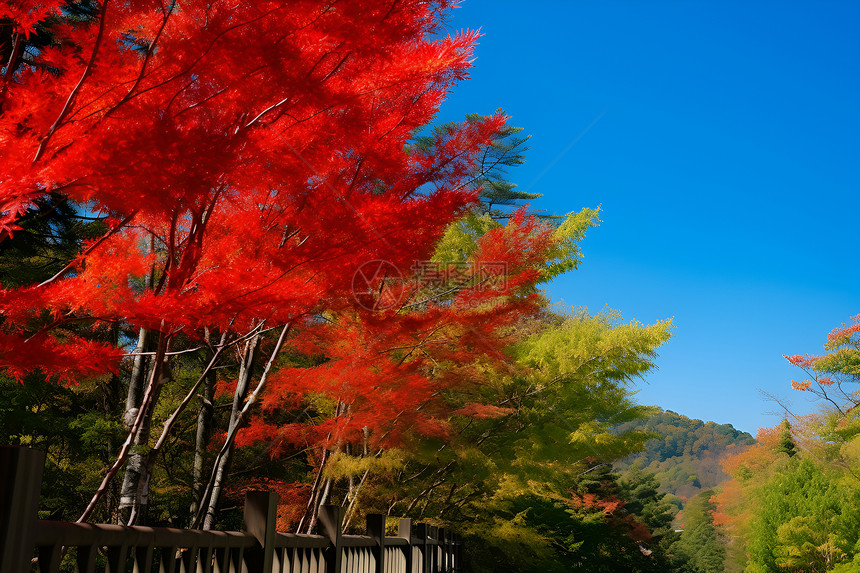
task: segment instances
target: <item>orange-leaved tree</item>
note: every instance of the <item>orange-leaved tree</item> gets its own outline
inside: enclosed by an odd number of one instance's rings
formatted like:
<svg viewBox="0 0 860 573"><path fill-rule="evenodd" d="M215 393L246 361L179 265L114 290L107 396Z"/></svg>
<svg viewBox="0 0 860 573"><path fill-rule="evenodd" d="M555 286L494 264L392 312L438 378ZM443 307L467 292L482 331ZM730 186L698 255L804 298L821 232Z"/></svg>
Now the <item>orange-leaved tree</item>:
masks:
<svg viewBox="0 0 860 573"><path fill-rule="evenodd" d="M860 315L853 317L853 324L848 325L844 324L830 332L824 347L827 352L821 355L783 355L791 364L802 369L808 378L801 381L792 380L791 384L793 389L813 394L839 417L837 424L843 427L848 426L857 416L855 409L860 402L860 396L854 384L860 383Z"/></svg>

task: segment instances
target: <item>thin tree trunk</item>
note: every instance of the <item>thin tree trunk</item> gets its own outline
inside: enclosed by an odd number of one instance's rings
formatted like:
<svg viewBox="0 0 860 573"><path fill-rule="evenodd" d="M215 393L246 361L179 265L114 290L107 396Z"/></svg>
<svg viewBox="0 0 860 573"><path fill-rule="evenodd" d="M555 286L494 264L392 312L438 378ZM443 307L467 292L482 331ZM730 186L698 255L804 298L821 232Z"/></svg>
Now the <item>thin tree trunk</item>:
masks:
<svg viewBox="0 0 860 573"><path fill-rule="evenodd" d="M257 358L261 339L259 333L246 342L240 367L236 390L234 394L228 428L228 434L234 432L237 428L239 416L252 379L254 364ZM213 527L225 475L228 471L232 457L233 446L231 442L222 458L218 460L215 472L215 480L209 496L208 505L203 525L203 529L207 530Z"/></svg>
<svg viewBox="0 0 860 573"><path fill-rule="evenodd" d="M142 327L139 332L138 342L134 352L133 362L131 375L129 381L126 399L126 404L124 420L127 428L131 426L139 408L147 365L147 355L145 354L149 345L149 331Z"/></svg>
<svg viewBox="0 0 860 573"><path fill-rule="evenodd" d="M314 511L310 522L308 525L307 533L310 534L314 528L319 515L319 508L323 505L327 503L334 479L330 477L327 480L318 504L315 505Z"/></svg>
<svg viewBox="0 0 860 573"><path fill-rule="evenodd" d="M151 471L150 453L147 448L151 435L152 418L162 389L172 378L168 356L163 356L159 375L152 380L151 398L148 403L141 406L143 421L135 439L133 449L128 462L124 476L120 510L127 525L141 524L145 523L149 500L149 490ZM166 336L160 333L160 337Z"/></svg>
<svg viewBox="0 0 860 573"><path fill-rule="evenodd" d="M126 461L130 451L144 420L144 410L149 409L149 405L153 402L153 392L157 384L156 380L161 377L161 366L167 350L168 341L167 337L160 337L159 342L149 383L140 408L118 455L117 459L108 471L83 513L78 519L78 523L87 521L98 503L105 494L112 480Z"/></svg>
<svg viewBox="0 0 860 573"><path fill-rule="evenodd" d="M322 503L319 501L321 492L320 487L322 483L322 478L325 467L331 452L327 447L323 447L321 459L319 467L311 492L306 509L296 528L296 533L301 533L303 529L307 529L309 533L315 524L319 506ZM335 418L341 415L342 402L338 401L335 412ZM326 440L327 443L332 437L330 432ZM306 523L310 524L305 528Z"/></svg>
<svg viewBox="0 0 860 573"><path fill-rule="evenodd" d="M224 472L219 470L222 466L223 460L231 450L238 430L247 418L248 413L265 385L274 362L281 349L292 326L292 322L284 326L260 378L254 390L248 397L235 419L231 422L230 429L223 445L216 458L213 470L201 501L201 505L193 522L194 528L206 522L214 523L215 510L217 506L217 497L220 493ZM205 506L207 511L202 511ZM216 481L218 488L216 493Z"/></svg>
<svg viewBox="0 0 860 573"><path fill-rule="evenodd" d="M346 529L350 523L353 516L358 496L362 487L365 483L370 470L366 469L357 486L353 487L354 478L351 474L350 479L349 503L344 516L343 529ZM364 425L363 430L362 457L367 458L369 453L369 428ZM382 450L376 452L377 457L381 454Z"/></svg>
<svg viewBox="0 0 860 573"><path fill-rule="evenodd" d="M146 477L139 484L140 500L148 499L149 479L152 473L157 457L167 441L178 418L196 395L200 387L211 373L224 347L224 342L227 334L223 334L221 343L210 358L206 367L182 401L164 423L160 436L154 445L148 451L143 459L143 470L141 474ZM140 516L144 516L148 504L139 503L136 507L140 507ZM129 525L135 521L136 514L134 512L129 520Z"/></svg>
<svg viewBox="0 0 860 573"><path fill-rule="evenodd" d="M296 533L301 533L304 527L305 523L309 522L317 504L317 500L320 494L320 486L322 482L322 476L329 454L329 450L324 447L321 456L320 466L314 481L309 499L305 511L296 528Z"/></svg>
<svg viewBox="0 0 860 573"><path fill-rule="evenodd" d="M152 338L149 329L141 327L138 334L138 341L134 353L131 373L128 385L123 423L129 431L139 418L147 368L154 372L156 368L157 361L149 362L148 357ZM119 502L117 510L118 518L120 524L126 523L130 518L135 508L142 459L139 452L140 434L137 434L134 440L129 461L124 474L119 497ZM144 290L152 289L152 279L155 271L151 269L144 278ZM140 432L147 434L146 438L148 441L148 432L149 420L144 412L143 423L139 427ZM153 248L153 238L150 237L150 253ZM150 381L150 391L155 388Z"/></svg>
<svg viewBox="0 0 860 573"><path fill-rule="evenodd" d="M310 514L307 521L306 534L311 534L317 522L319 514L319 508L327 501L330 491L332 483L332 478L327 478L322 489L317 491L317 495L312 498L312 502L309 507L310 511Z"/></svg>
<svg viewBox="0 0 860 573"><path fill-rule="evenodd" d="M134 353L132 370L127 389L125 412L123 420L127 430L131 429L140 412L142 394L147 366L147 351L149 346L150 332L142 327L139 332L138 343ZM133 453L130 457L128 466L124 474L120 491L119 508L119 517L120 523L126 523L135 504L135 499L139 475L140 455ZM138 435L133 444L134 448L139 445ZM144 427L146 422L144 417Z"/></svg>
<svg viewBox="0 0 860 573"><path fill-rule="evenodd" d="M351 499L354 491L355 485L354 475L351 472L348 477L348 490L347 494L342 501L341 507L345 506ZM351 448L349 442L344 447L346 456L351 456Z"/></svg>
<svg viewBox="0 0 860 573"><path fill-rule="evenodd" d="M213 401L214 385L216 377L214 371L210 371L206 376L202 390L202 402L198 412L195 442L195 450L192 471L192 491L193 499L189 512L191 516L195 515L199 506L201 491L203 485L203 470L205 459L205 448L210 436L214 406Z"/></svg>
<svg viewBox="0 0 860 573"><path fill-rule="evenodd" d="M350 502L345 513L343 525L344 530L348 527L354 514L354 510L359 493L367 478L370 470L369 469L364 472L357 486L351 496Z"/></svg>

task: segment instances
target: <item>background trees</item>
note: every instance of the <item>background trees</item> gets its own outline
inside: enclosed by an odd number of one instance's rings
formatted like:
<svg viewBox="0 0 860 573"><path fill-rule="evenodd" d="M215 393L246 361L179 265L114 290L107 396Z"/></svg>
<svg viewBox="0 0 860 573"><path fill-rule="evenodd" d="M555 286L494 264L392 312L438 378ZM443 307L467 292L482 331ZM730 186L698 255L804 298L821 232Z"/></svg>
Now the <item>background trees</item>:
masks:
<svg viewBox="0 0 860 573"><path fill-rule="evenodd" d="M802 451L792 457L780 449L780 429L760 436L760 444L747 453L727 459L728 467L734 478L717 498L721 523L729 525L729 531L744 546L746 557L746 571L779 571L784 570L811 571L852 570L856 549L860 501L856 481Z"/></svg>
<svg viewBox="0 0 860 573"><path fill-rule="evenodd" d="M577 563L610 570L626 559L660 571L659 560L644 554L638 544L651 542L649 512L645 498L616 485L610 463L640 446L647 436L639 432L611 433L612 426L641 414L642 409L632 402L628 384L650 368L655 349L669 338L669 322L647 326L621 322L618 314L589 315L583 311L562 315L546 313L517 327L517 340L506 352L509 360L495 365L479 366L473 383L451 388L443 393L451 412L449 438L408 442L385 471L371 473L364 485L362 510L411 515L437 524L450 524L473 537L478 553L471 556L475 571L556 567L560 570Z"/></svg>
<svg viewBox="0 0 860 573"><path fill-rule="evenodd" d="M692 419L674 412L658 410L648 417L630 421L618 426L617 431L622 432L634 429L651 433L654 437L646 443L644 451L630 456L614 464L623 475L630 468L636 466L648 472L653 472L661 485L661 491L686 499L691 499L705 490L714 488L730 477L721 469L721 460L732 451L754 443L752 436L736 429L729 424L719 424Z"/></svg>
<svg viewBox="0 0 860 573"><path fill-rule="evenodd" d="M708 573L725 571L726 550L724 542L721 538L722 532L715 527L713 514L716 508L712 498L715 492L711 490L704 490L686 503L682 514L680 518L682 531L677 540L671 546L669 550L674 554L675 562L679 565L679 570L694 573Z"/></svg>
<svg viewBox="0 0 860 573"><path fill-rule="evenodd" d="M853 325L840 327L831 332L825 345L826 354L819 356L785 356L789 361L804 370L810 379L790 383L795 390L812 393L821 399L822 409L819 414L801 417L786 412L791 417L775 428L761 431L753 448L728 457L723 465L733 478L717 497L719 522L726 524L735 544L744 548L745 556L735 549L731 552L736 563L746 559L746 571L854 571L858 566L858 510L860 506L856 452L858 447L855 409L858 393L850 386L857 381L856 362L858 325L856 318Z"/></svg>

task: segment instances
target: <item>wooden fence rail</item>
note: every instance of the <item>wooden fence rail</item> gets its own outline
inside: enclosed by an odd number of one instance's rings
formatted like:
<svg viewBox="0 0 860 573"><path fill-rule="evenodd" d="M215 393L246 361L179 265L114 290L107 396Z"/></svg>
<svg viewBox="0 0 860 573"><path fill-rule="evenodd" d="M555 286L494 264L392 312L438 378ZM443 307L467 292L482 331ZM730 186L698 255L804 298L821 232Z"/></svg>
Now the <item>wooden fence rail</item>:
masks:
<svg viewBox="0 0 860 573"><path fill-rule="evenodd" d="M319 518L322 535L285 534L275 531L277 495L271 492L247 492L244 511L245 532L188 530L168 528L61 522L38 520L37 513L45 455L41 451L12 447L0 447L0 573L20 573L33 571L33 562L41 573L59 572L62 553L66 550L80 573L95 573L96 567L110 573L459 573L461 542L450 532L406 519L400 519L397 537L385 536L385 516L367 515L366 535L345 535L342 531L343 510L337 506L322 506Z"/></svg>

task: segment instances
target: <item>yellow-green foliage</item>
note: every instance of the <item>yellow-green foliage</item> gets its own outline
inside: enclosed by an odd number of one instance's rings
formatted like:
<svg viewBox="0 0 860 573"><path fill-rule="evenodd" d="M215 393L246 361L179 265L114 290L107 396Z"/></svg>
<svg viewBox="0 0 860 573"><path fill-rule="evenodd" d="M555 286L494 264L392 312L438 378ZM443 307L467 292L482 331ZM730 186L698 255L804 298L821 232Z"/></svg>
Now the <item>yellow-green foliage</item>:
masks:
<svg viewBox="0 0 860 573"><path fill-rule="evenodd" d="M671 338L672 320L663 320L647 327L636 321L625 324L621 322L621 314L611 309L591 316L586 310L579 309L571 311L561 322L530 337L516 347L513 353L518 362L535 369L550 382L560 377L573 378L589 383L598 383L603 379L630 381L653 367L652 359L656 356L656 349Z"/></svg>
<svg viewBox="0 0 860 573"><path fill-rule="evenodd" d="M860 377L860 349L852 346L844 346L818 359L815 364L815 369L822 372L835 373L839 373L853 377Z"/></svg>
<svg viewBox="0 0 860 573"><path fill-rule="evenodd" d="M403 451L396 449L381 451L377 456L355 456L339 451L332 454L324 470L325 477L336 478L343 478L351 476L362 476L365 472L378 473L392 473L401 469L404 463L405 455Z"/></svg>
<svg viewBox="0 0 860 573"><path fill-rule="evenodd" d="M474 253L477 248L477 239L493 228L502 227L501 223L494 220L488 215L480 215L471 211L458 221L449 226L436 248L433 260L443 264L466 262Z"/></svg>
<svg viewBox="0 0 860 573"><path fill-rule="evenodd" d="M581 260L582 254L578 244L585 236L588 229L600 225L599 209L584 208L580 211L568 213L554 232L555 244L550 251L549 263L542 271L541 282L546 282L565 272L576 269Z"/></svg>
<svg viewBox="0 0 860 573"><path fill-rule="evenodd" d="M633 403L626 383L652 367L657 347L670 338L671 321L663 321L646 327L637 322L622 323L619 313L608 311L593 316L582 310L555 318L555 322L527 338L510 351L516 362L529 368L526 374L512 377L508 392L535 398L521 403L518 414L526 427L511 444L511 451L517 455L511 466L532 479L540 478L552 483L568 479L576 464L586 458L610 462L642 448L649 435L643 432L613 433L611 427L647 414L649 410Z"/></svg>
<svg viewBox="0 0 860 573"><path fill-rule="evenodd" d="M584 208L580 211L568 213L553 231L554 244L549 249L547 263L541 270L540 283L546 282L565 272L576 269L581 260L582 255L579 245L589 228L599 225L599 209ZM432 260L444 264L459 263L467 261L476 251L479 238L492 229L503 225L489 216L470 212L448 228L445 234L438 244ZM542 225L554 225L549 222L543 222Z"/></svg>
<svg viewBox="0 0 860 573"><path fill-rule="evenodd" d="M613 430L617 425L648 414L650 409L633 403L629 383L652 367L657 348L671 337L671 320L649 325L623 321L618 313L608 311L592 316L582 310L560 315L549 313L517 327L521 340L507 350L509 362L501 367L479 366L468 370L477 383L443 391L454 413L472 403L491 406L477 415L462 413L451 416L452 435L445 441L424 440L410 444L401 469L389 472L373 472L362 499L375 511L410 516L432 524L451 526L469 535L483 552L472 557L476 570L497 570L502 562L519 571L564 571L571 562L582 563L604 551L626 551L627 558L642 557L637 548L633 556L623 533L606 546L599 539L610 529L601 506L576 505L573 492L589 479L588 492L599 490L611 463L643 447L650 434L638 431L620 433ZM350 475L356 475L367 467L359 462L349 466ZM632 570L627 562L617 562L619 570Z"/></svg>
<svg viewBox="0 0 860 573"><path fill-rule="evenodd" d="M472 525L464 532L472 537L485 543L487 547L493 547L505 554L505 561L509 563L526 562L549 562L553 559L552 539L540 534L536 529L526 522L528 509L514 515L512 519L502 518L494 515L491 520Z"/></svg>

